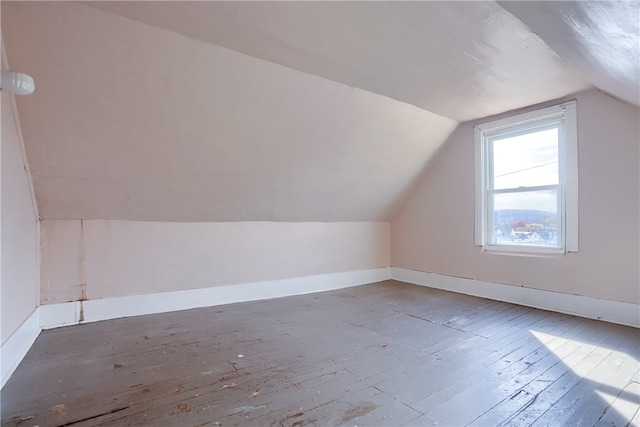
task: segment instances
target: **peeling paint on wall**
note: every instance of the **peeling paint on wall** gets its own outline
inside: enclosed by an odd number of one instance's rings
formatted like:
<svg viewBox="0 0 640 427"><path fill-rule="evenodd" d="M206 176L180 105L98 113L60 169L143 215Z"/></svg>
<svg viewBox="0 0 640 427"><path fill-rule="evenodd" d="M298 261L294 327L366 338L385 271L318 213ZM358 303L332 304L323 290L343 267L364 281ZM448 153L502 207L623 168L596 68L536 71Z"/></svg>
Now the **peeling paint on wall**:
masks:
<svg viewBox="0 0 640 427"><path fill-rule="evenodd" d="M77 285L79 289L79 296L77 300L81 302L87 300L86 263L85 243L84 226L84 220L81 219L80 221L79 248L79 253L78 276L80 283Z"/></svg>

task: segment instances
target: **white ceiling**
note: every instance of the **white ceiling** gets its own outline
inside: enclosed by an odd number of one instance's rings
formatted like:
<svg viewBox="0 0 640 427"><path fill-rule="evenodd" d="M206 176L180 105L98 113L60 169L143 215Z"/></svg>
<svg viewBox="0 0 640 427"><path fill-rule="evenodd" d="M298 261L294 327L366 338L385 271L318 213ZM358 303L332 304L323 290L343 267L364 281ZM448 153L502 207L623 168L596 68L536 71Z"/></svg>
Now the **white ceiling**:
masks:
<svg viewBox="0 0 640 427"><path fill-rule="evenodd" d="M284 221L345 221L386 219L397 209L434 151L455 127L454 121L391 99L142 24L76 3L2 3L3 29L10 66L32 74L36 82L35 94L17 99L24 138L40 212L45 219L100 218L170 221L220 221L261 220Z"/></svg>
<svg viewBox="0 0 640 427"><path fill-rule="evenodd" d="M582 90L589 84L523 24L493 1L467 2L302 2L126 2L89 2L91 6L242 53L389 97L459 121L482 117L537 103Z"/></svg>
<svg viewBox="0 0 640 427"><path fill-rule="evenodd" d="M550 47L583 73L592 84L617 98L632 104L640 105L640 1L636 0L618 1L501 1L500 5L520 19L536 33L540 35Z"/></svg>
<svg viewBox="0 0 640 427"><path fill-rule="evenodd" d="M590 87L584 67L558 54L519 20L494 2L103 2L87 4L60 2L2 2L2 30L10 67L33 75L37 92L17 102L41 217L48 219L104 218L171 221L345 221L388 220L405 200L433 156L459 121L482 117L574 93ZM534 16L538 7L533 3L519 15Z"/></svg>

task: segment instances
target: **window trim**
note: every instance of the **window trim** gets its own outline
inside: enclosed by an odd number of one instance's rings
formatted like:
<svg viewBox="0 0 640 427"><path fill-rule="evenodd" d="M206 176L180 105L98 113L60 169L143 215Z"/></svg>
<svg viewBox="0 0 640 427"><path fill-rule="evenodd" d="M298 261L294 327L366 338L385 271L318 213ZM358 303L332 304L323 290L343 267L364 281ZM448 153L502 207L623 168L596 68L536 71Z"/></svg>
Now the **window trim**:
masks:
<svg viewBox="0 0 640 427"><path fill-rule="evenodd" d="M576 100L488 122L477 124L474 128L475 168L475 245L492 252L551 253L578 252L578 160ZM549 123L555 120L561 122L562 135L559 139L558 155L560 179L558 200L562 234L560 248L555 248L515 245L487 245L489 219L488 214L488 172L487 146L489 139L497 133L510 129L515 133L522 131L535 123Z"/></svg>

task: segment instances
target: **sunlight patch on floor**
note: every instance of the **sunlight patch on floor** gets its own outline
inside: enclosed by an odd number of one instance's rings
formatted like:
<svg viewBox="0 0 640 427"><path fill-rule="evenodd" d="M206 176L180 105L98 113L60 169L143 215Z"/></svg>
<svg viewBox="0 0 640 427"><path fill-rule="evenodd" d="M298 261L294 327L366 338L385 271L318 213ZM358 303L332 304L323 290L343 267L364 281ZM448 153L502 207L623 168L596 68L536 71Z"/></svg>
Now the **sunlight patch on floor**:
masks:
<svg viewBox="0 0 640 427"><path fill-rule="evenodd" d="M608 405L608 411L612 411L609 415L615 414L624 419L632 426L637 426L638 415L640 406L640 384L637 380L640 363L636 358L622 351L590 343L532 330L529 331L552 353L569 368L571 372L589 383L594 393ZM607 354L597 364L587 363L582 363L583 357L577 358L566 357L567 344L574 348L570 352L579 351L585 354L596 352Z"/></svg>

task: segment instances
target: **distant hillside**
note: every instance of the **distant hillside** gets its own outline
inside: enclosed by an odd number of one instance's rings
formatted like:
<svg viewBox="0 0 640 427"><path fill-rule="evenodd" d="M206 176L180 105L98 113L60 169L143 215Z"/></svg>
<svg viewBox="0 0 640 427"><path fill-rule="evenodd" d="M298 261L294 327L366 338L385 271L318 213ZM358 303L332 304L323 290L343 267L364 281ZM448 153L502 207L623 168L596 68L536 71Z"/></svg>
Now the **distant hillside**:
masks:
<svg viewBox="0 0 640 427"><path fill-rule="evenodd" d="M553 213L536 210L505 209L505 210L494 211L494 223L499 224L511 224L516 222L522 220L529 224L535 223L549 225L555 225L556 215Z"/></svg>

